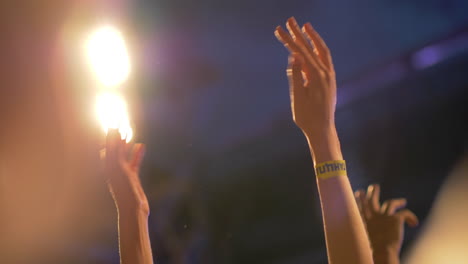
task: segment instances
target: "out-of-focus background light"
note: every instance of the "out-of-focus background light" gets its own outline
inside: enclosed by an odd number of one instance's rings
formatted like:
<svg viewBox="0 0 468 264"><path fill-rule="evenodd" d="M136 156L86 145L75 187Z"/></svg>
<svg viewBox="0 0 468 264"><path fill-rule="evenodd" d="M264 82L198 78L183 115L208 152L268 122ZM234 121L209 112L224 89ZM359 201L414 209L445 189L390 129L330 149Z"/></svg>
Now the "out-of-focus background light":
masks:
<svg viewBox="0 0 468 264"><path fill-rule="evenodd" d="M128 78L130 71L130 62L128 53L124 38L121 32L117 28L107 25L98 28L89 35L86 44L86 53L89 64L100 84L96 88L114 88L122 85ZM133 132L130 123L126 100L119 94L106 91L105 92L99 91L96 103L96 109L99 122L103 129L107 133L109 129L118 129L121 134L122 138L129 142L133 136Z"/></svg>
<svg viewBox="0 0 468 264"><path fill-rule="evenodd" d="M128 53L124 38L120 31L114 27L110 26L103 26L92 32L87 41L86 46L86 50L89 62L92 69L96 75L97 79L106 87L115 87L120 85L127 80L130 72L130 65Z"/></svg>
<svg viewBox="0 0 468 264"><path fill-rule="evenodd" d="M128 142L132 139L133 135L133 131L130 125L129 117L126 103L123 97L115 93L104 93L98 95L96 103L96 111L98 119L103 129L107 133L109 129L118 129L123 139L124 139Z"/></svg>

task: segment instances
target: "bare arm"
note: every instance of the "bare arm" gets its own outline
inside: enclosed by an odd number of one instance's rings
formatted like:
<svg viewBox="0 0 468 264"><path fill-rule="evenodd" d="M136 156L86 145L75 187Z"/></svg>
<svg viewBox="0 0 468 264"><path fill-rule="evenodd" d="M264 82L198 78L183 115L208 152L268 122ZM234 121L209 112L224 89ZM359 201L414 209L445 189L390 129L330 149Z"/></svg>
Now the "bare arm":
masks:
<svg viewBox="0 0 468 264"><path fill-rule="evenodd" d="M330 53L326 45L310 24L306 24L301 30L293 17L287 23L289 34L279 26L274 33L278 38L291 52L288 74L290 85L291 104L294 121L303 132L307 138L315 166L328 161L339 161L343 159L335 126L334 116L336 101L336 87L335 74ZM367 235L356 204L349 180L346 174L326 179L317 178L317 182L321 201L325 233L329 263L334 264L362 264L373 263L371 250Z"/></svg>
<svg viewBox="0 0 468 264"><path fill-rule="evenodd" d="M121 261L122 264L139 263L153 263L148 227L148 216L146 213L139 211L135 211L129 212L123 214L119 212L119 218L118 222L119 232L119 245Z"/></svg>
<svg viewBox="0 0 468 264"><path fill-rule="evenodd" d="M368 238L357 208L350 183L347 176L340 176L327 179L317 179L317 181L321 202L329 262L334 264L338 263L373 263ZM315 164L326 161L333 160L342 160L341 151L325 148L319 150L309 143L312 153L324 152L315 155Z"/></svg>
<svg viewBox="0 0 468 264"><path fill-rule="evenodd" d="M127 158L127 151L129 147L125 141L120 139L120 134L116 131L109 131L107 140L106 153L106 174L108 178L109 187L117 207L118 215L119 241L120 256L122 264L148 264L153 263L148 227L149 205L139 179L139 168L144 152L144 148L142 144L135 144L129 158Z"/></svg>

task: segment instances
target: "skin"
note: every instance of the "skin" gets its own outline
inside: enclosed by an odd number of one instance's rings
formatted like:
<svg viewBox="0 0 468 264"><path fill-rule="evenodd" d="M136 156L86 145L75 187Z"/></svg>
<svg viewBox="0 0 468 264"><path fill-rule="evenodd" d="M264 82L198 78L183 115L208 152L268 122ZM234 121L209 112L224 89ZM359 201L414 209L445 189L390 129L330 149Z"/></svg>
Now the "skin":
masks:
<svg viewBox="0 0 468 264"><path fill-rule="evenodd" d="M119 239L120 259L122 264L148 264L153 263L152 252L150 242L148 226L149 208L148 201L140 182L139 177L139 169L144 153L144 146L136 143L128 156L130 146L123 140L121 140L120 134L113 130L108 133L106 146L105 161L105 172L110 190L118 211L118 217Z"/></svg>
<svg viewBox="0 0 468 264"><path fill-rule="evenodd" d="M335 124L336 90L335 73L330 52L324 41L309 23L300 28L295 19L290 17L286 24L289 33L280 26L275 29L275 35L290 52L287 74L289 80L291 104L293 119L304 134L308 142L313 159L315 165L326 161L339 160L343 159ZM362 264L373 263L371 247L347 176L340 176L327 179L317 179L318 188L321 202L329 263L336 264Z"/></svg>
<svg viewBox="0 0 468 264"><path fill-rule="evenodd" d="M414 213L407 209L399 210L406 206L406 199L401 198L388 200L381 204L379 200L380 198L380 185L370 185L366 191L362 190L355 191L355 195L362 217L367 229L373 251L373 255L375 263L384 264L400 264L399 256L404 236L404 225L406 222L409 226L414 227L418 225L418 219Z"/></svg>

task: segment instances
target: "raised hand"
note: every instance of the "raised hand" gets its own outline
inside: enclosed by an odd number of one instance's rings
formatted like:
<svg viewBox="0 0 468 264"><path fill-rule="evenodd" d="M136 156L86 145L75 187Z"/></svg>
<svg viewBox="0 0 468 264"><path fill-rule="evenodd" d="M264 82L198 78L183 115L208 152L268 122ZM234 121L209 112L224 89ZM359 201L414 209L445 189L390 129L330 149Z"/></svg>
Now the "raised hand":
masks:
<svg viewBox="0 0 468 264"><path fill-rule="evenodd" d="M117 130L112 130L108 132L104 161L105 159L105 173L107 178L110 191L117 207L118 214L120 261L121 264L149 264L153 263L148 226L149 206L147 198L144 192L139 179L139 169L144 153L144 146L141 144L135 144L129 154L129 145L121 137Z"/></svg>
<svg viewBox="0 0 468 264"><path fill-rule="evenodd" d="M149 214L149 208L148 201L140 182L139 175L140 166L144 153L144 144L135 144L130 152L130 146L125 141L121 139L119 132L116 130L112 130L108 132L105 156L105 173L108 181L108 185L117 207L119 211L122 210L137 210L147 214Z"/></svg>
<svg viewBox="0 0 468 264"><path fill-rule="evenodd" d="M336 86L335 73L330 52L327 46L320 36L314 29L310 23L305 24L301 29L294 18L290 18L287 22L288 33L280 25L276 28L275 33L276 37L281 41L290 52L289 65L287 72L290 84L290 93L293 118L296 124L314 141L320 137L324 133L323 130L334 129L334 116L336 104Z"/></svg>
<svg viewBox="0 0 468 264"><path fill-rule="evenodd" d="M316 169L329 163L343 165L338 167L339 173L321 177L316 173L319 192L321 202L329 263L340 264L358 263L363 264L373 263L370 245L366 233L365 228L360 216L347 175L335 126L336 88L335 73L329 49L318 34L308 22L301 29L294 18L290 18L286 23L289 33L279 26L275 29L275 35L285 46L290 52L287 74L289 81L292 112L294 121L303 132L307 138Z"/></svg>
<svg viewBox="0 0 468 264"><path fill-rule="evenodd" d="M418 225L418 219L414 213L407 209L403 209L406 205L406 199L403 198L387 200L382 204L380 204L380 185L370 185L366 192L362 190L355 191L356 200L360 210L362 217L367 229L368 234L374 254L374 259L379 259L379 262L375 261L375 263L399 263L397 261L404 237L404 225L406 222L409 226L414 227ZM389 259L397 259L394 261L386 261ZM391 254L394 256L387 256Z"/></svg>

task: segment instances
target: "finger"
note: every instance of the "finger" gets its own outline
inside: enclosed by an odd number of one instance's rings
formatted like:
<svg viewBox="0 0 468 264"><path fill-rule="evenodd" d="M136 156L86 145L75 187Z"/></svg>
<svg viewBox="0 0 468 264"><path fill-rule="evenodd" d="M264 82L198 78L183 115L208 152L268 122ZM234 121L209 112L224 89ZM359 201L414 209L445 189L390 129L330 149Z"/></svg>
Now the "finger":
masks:
<svg viewBox="0 0 468 264"><path fill-rule="evenodd" d="M418 217L411 211L409 209L405 209L396 213L395 215L399 217L410 226L412 227L416 227L419 223Z"/></svg>
<svg viewBox="0 0 468 264"><path fill-rule="evenodd" d="M366 197L369 202L369 205L371 212L375 214L380 212L380 200L379 202L380 196L380 186L377 184L372 184L374 185L369 185L367 192L367 197Z"/></svg>
<svg viewBox="0 0 468 264"><path fill-rule="evenodd" d="M301 52L300 48L297 45L292 37L280 26L278 26L275 31L275 35L280 42L287 48L290 53L296 53Z"/></svg>
<svg viewBox="0 0 468 264"><path fill-rule="evenodd" d="M145 146L144 144L138 143L139 144L135 144L133 148L131 157L130 161L131 166L134 170L138 171L141 165L145 152Z"/></svg>
<svg viewBox="0 0 468 264"><path fill-rule="evenodd" d="M294 95L300 93L304 91L304 79L301 72L302 58L299 54L295 53L289 57L289 64L287 72L287 74L289 82L291 99L293 100L294 99Z"/></svg>
<svg viewBox="0 0 468 264"><path fill-rule="evenodd" d="M367 219L371 217L371 210L370 212L368 201L365 196L365 192L363 191L361 191L357 193L359 201L360 201L361 208L362 212L361 211L362 216L366 218Z"/></svg>
<svg viewBox="0 0 468 264"><path fill-rule="evenodd" d="M355 190L354 194L356 201L358 205L358 206L362 206L362 203L360 197L364 192L362 189L360 189L356 191Z"/></svg>
<svg viewBox="0 0 468 264"><path fill-rule="evenodd" d="M315 47L314 49L313 43L309 42L304 35L299 26L295 18L293 17L292 17L287 20L286 26L291 35L297 44L304 46L310 54L316 54Z"/></svg>
<svg viewBox="0 0 468 264"><path fill-rule="evenodd" d="M393 199L386 201L385 202L381 209L384 214L389 215L393 215L399 209L400 209L407 205L405 204L407 203L406 199L402 198L398 198L400 199Z"/></svg>
<svg viewBox="0 0 468 264"><path fill-rule="evenodd" d="M320 77L318 70L321 69L317 64L316 60L311 57L308 52L298 46L293 39L290 34L285 31L280 25L276 29L275 34L279 41L283 43L286 48L291 52L291 54L297 53L301 54L310 66L311 67L306 67L309 65L303 65L303 69L307 74L309 79L316 79Z"/></svg>
<svg viewBox="0 0 468 264"><path fill-rule="evenodd" d="M313 44L316 49L317 49L319 56L324 64L327 68L327 69L332 70L333 66L332 60L331 53L325 42L315 30L310 23L306 23L303 28L303 30L306 34L306 35Z"/></svg>
<svg viewBox="0 0 468 264"><path fill-rule="evenodd" d="M300 52L299 48L298 47L295 43L293 39L281 26L277 26L275 31L275 35L280 42L287 48L290 53Z"/></svg>
<svg viewBox="0 0 468 264"><path fill-rule="evenodd" d="M309 42L304 35L295 18L293 17L292 17L288 19L286 26L294 40L298 47L304 51L302 52L304 52L311 56L312 58L320 68L321 70L326 71L327 71L327 69L319 57L318 54L317 50L313 47L313 42Z"/></svg>
<svg viewBox="0 0 468 264"><path fill-rule="evenodd" d="M360 197L361 196L364 194L364 190L360 190L362 189L358 190L354 193L357 205L359 210L362 216L363 211L362 210L362 203Z"/></svg>

